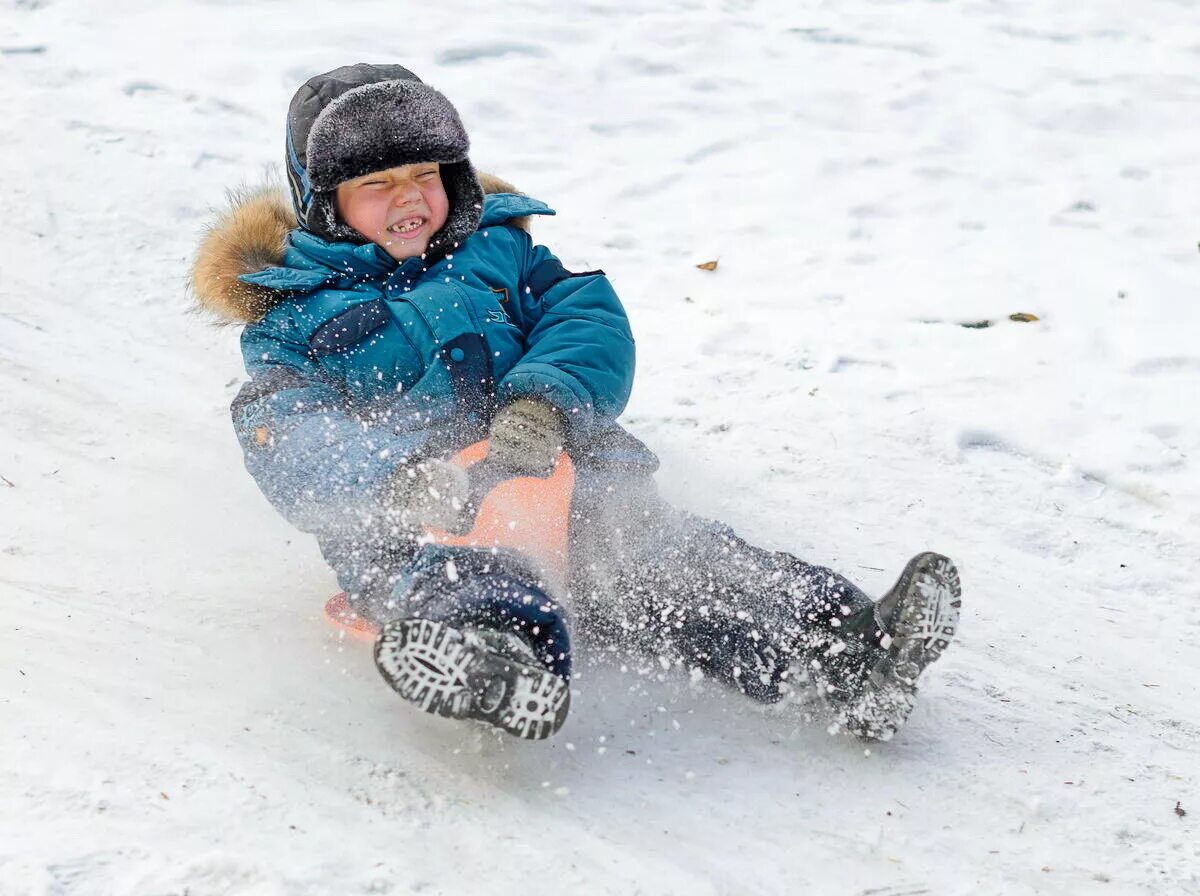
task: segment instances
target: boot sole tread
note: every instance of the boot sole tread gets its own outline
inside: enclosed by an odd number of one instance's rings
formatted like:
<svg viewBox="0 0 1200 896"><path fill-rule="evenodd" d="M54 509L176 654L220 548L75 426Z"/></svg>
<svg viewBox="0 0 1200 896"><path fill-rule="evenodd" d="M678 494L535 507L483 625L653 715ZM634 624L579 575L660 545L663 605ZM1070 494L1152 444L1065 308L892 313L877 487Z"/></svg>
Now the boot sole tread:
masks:
<svg viewBox="0 0 1200 896"><path fill-rule="evenodd" d="M885 654L868 673L863 693L845 713L844 725L852 733L867 739L888 740L904 724L914 704L918 678L927 667L941 657L957 633L961 610L961 585L957 569L949 558L936 553L923 553L910 561L893 591L898 594L892 623L893 635Z"/></svg>
<svg viewBox="0 0 1200 896"><path fill-rule="evenodd" d="M479 635L431 620L409 619L393 621L383 627L374 645L375 664L383 678L403 699L425 712L453 719L475 719L521 738L534 740L548 738L562 727L569 709L569 687L565 680L543 668L492 651Z"/></svg>

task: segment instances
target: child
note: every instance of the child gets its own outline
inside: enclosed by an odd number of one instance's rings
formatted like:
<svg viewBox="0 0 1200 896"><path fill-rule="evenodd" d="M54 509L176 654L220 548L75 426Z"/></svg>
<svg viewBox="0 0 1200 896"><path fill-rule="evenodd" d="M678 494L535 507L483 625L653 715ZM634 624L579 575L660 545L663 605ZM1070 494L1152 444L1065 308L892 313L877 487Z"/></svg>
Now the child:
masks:
<svg viewBox="0 0 1200 896"><path fill-rule="evenodd" d="M957 572L945 556L921 553L878 604L830 570L749 545L725 526L673 509L656 495L654 455L616 423L633 385L634 343L622 306L602 271L571 272L527 234L528 217L554 211L473 169L460 117L447 99L401 66L357 64L314 77L298 90L288 112L286 150L292 210L270 193L244 198L204 240L193 273L201 303L244 326L241 345L250 378L232 403L232 417L250 472L276 508L296 526L315 535L357 613L383 626L375 647L379 670L401 695L429 713L482 720L522 737L545 738L562 726L569 702L570 644L563 602L600 647L640 650L715 678L764 703L808 687L833 711L837 724L864 738L888 739L908 717L920 672L942 654L956 630L960 600ZM486 436L489 466L509 477L545 475L565 449L577 472L569 519L570 565L567 588L552 589L519 553L430 545L422 527L452 528L472 513L471 478L445 458Z"/></svg>

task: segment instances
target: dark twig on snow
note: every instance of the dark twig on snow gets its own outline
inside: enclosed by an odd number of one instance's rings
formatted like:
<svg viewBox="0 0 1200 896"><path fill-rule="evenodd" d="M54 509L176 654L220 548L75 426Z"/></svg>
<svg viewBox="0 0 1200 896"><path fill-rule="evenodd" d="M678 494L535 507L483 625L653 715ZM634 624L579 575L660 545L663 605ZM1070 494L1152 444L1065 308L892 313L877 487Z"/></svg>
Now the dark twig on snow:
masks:
<svg viewBox="0 0 1200 896"><path fill-rule="evenodd" d="M15 484L4 476L0 475L0 481L3 481L7 486L11 488L16 488Z"/></svg>

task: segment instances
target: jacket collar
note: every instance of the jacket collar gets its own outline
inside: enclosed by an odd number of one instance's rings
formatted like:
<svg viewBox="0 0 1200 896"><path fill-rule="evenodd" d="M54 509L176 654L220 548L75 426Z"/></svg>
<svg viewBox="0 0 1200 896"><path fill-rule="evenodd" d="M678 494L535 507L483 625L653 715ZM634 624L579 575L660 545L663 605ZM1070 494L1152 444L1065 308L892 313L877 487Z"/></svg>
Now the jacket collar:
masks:
<svg viewBox="0 0 1200 896"><path fill-rule="evenodd" d="M392 284L411 281L425 271L426 265L422 258L414 257L398 262L376 244L328 241L306 230L298 228L290 231L281 265L238 277L242 282L281 291L311 290L341 280L361 281L386 279ZM480 226L496 226L517 217L533 215L555 215L554 210L539 200L519 194L495 194L485 197Z"/></svg>
<svg viewBox="0 0 1200 896"><path fill-rule="evenodd" d="M286 197L272 189L231 194L230 207L209 227L199 247L192 269L192 288L198 307L220 322L238 324L255 323L285 295L307 294L332 283L376 279L416 278L423 261L410 259L400 266L373 243L330 242L296 226L295 216ZM507 225L527 230L529 216L555 214L546 204L516 192L512 185L486 173L479 177L486 191L480 227Z"/></svg>

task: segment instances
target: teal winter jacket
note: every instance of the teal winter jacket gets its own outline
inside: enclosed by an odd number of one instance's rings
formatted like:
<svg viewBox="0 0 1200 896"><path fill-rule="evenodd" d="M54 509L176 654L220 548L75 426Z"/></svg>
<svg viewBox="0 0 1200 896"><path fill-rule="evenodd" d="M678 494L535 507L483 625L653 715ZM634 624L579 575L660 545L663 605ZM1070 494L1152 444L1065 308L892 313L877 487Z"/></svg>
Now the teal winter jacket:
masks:
<svg viewBox="0 0 1200 896"><path fill-rule="evenodd" d="M238 278L257 292L275 295L261 318L247 322L240 341L249 378L233 403L233 418L249 471L278 510L300 528L320 534L376 513L383 481L401 465L422 456L447 454L483 436L494 409L520 396L538 397L561 409L569 423L571 452L586 456L592 446L601 444L642 464L653 464L652 455L614 424L629 396L634 374L634 343L622 304L602 271L572 273L512 221L523 216L555 214L546 204L513 192L486 196L479 230L427 269L421 259L394 260L374 244L331 243L298 228L287 235L282 261Z"/></svg>

